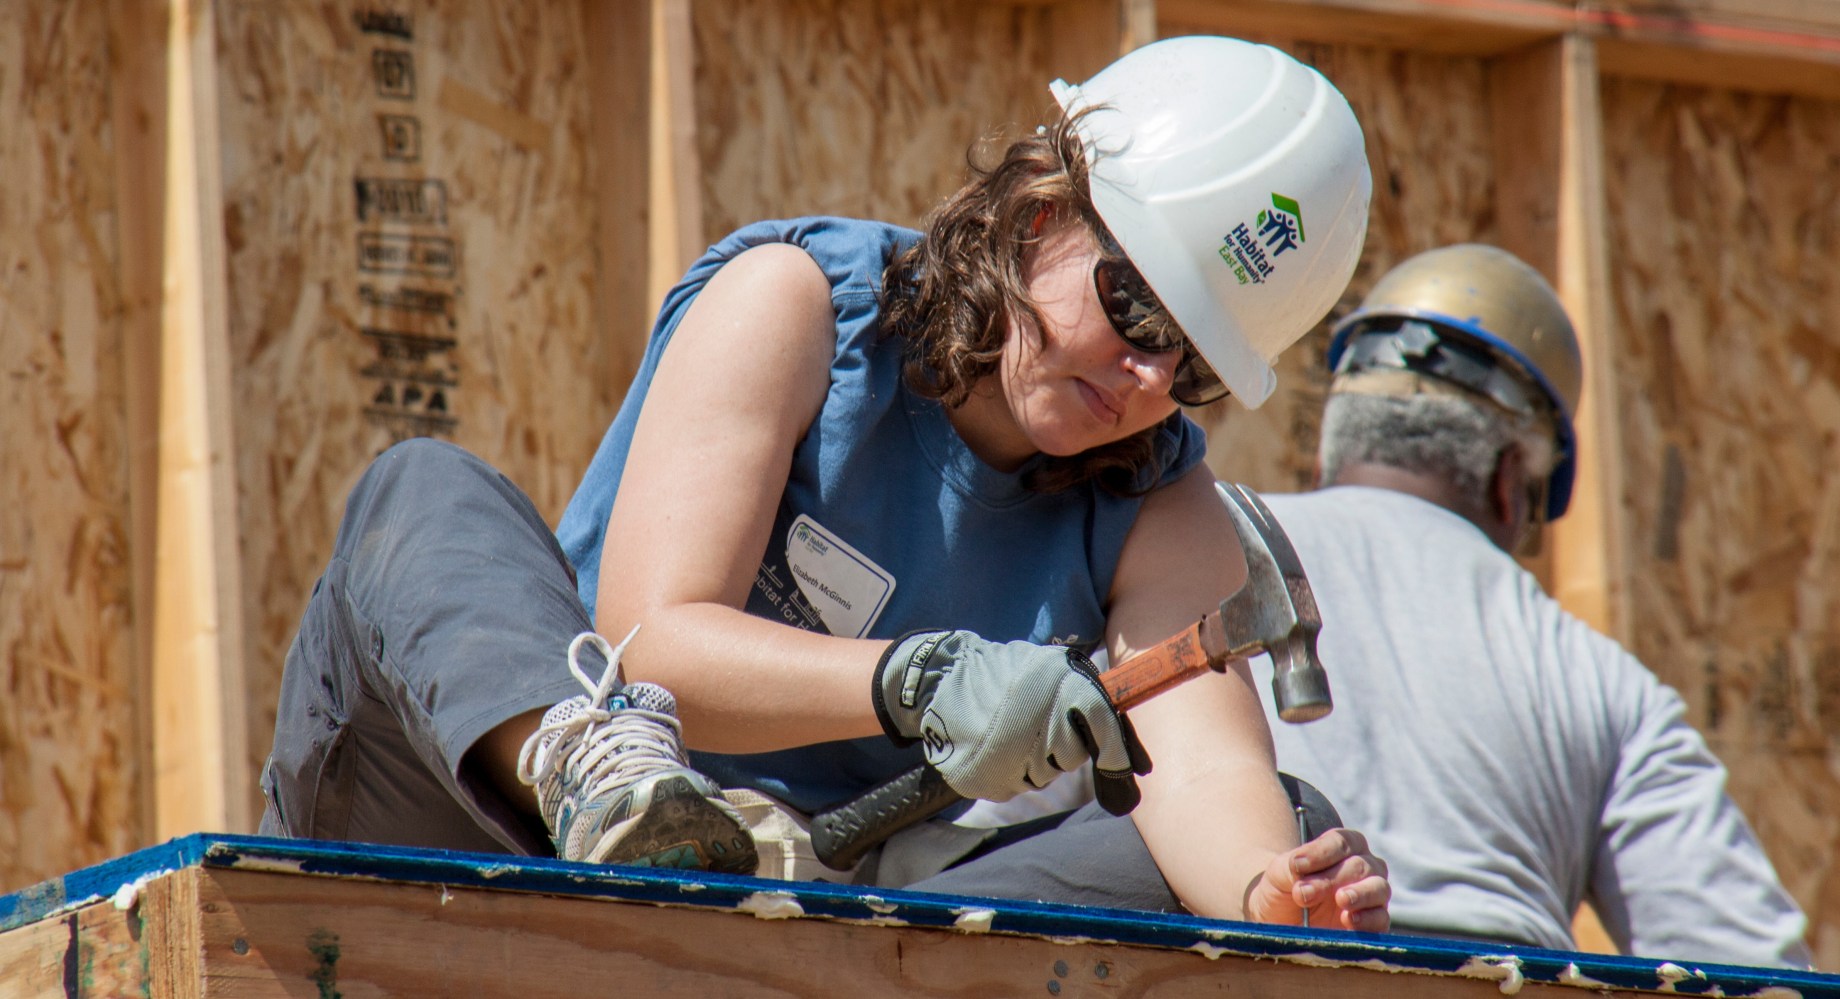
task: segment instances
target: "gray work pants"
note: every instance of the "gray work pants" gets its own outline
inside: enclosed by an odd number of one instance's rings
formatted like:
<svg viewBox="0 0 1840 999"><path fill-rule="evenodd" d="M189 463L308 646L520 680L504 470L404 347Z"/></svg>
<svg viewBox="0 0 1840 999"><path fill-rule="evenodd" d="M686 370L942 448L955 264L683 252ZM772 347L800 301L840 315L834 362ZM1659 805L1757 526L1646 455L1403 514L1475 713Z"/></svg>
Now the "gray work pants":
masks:
<svg viewBox="0 0 1840 999"><path fill-rule="evenodd" d="M565 664L571 638L592 626L577 597L574 573L549 528L524 493L489 465L453 445L420 438L393 447L374 462L351 493L326 571L316 585L285 661L273 750L263 771L263 834L536 855L552 853L540 823L466 766L466 753L485 733L511 718L584 692ZM943 874L909 866L918 878L882 887L1178 912L1179 907L1132 823L1091 806L1068 815L965 839L966 854L942 857ZM595 678L605 663L581 664ZM1335 825L1331 808L1317 823Z"/></svg>

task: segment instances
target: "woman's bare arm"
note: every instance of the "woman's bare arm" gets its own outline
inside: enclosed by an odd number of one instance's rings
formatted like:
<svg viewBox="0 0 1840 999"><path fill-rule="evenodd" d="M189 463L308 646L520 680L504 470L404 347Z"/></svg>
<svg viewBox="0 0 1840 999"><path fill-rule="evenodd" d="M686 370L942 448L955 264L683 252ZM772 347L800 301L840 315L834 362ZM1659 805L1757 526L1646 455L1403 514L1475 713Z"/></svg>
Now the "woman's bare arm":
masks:
<svg viewBox="0 0 1840 999"><path fill-rule="evenodd" d="M754 752L881 733L869 698L871 672L885 642L835 638L751 616L742 610L768 541L796 445L817 416L829 386L829 368L837 337L828 282L814 260L797 246L774 244L749 249L719 270L689 308L657 368L634 436L605 539L597 603L596 628L616 639L636 624L644 625L624 659L627 677L661 683L675 693L690 745L711 751Z"/></svg>
<svg viewBox="0 0 1840 999"><path fill-rule="evenodd" d="M1278 781L1269 730L1250 674L1242 662L1223 674L1202 676L1133 709L1132 720L1155 764L1154 772L1140 780L1145 799L1132 815L1148 848L1177 897L1194 912L1215 917L1296 923L1302 918L1292 890L1300 878L1316 887L1308 901L1320 925L1376 930L1386 927L1384 869L1357 833L1335 830L1300 848L1288 800ZM1114 663L1190 625L1244 583L1245 565L1230 517L1214 492L1212 476L1204 466L1149 496L1126 544L1114 584L1108 629Z"/></svg>

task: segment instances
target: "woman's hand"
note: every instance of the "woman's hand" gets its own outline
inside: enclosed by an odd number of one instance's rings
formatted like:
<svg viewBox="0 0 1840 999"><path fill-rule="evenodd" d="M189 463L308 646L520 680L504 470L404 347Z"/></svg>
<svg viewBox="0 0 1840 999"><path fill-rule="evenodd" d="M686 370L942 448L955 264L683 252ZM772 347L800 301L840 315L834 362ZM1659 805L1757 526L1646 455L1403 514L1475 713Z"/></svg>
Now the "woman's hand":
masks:
<svg viewBox="0 0 1840 999"><path fill-rule="evenodd" d="M1385 862L1371 852L1364 836L1357 831L1340 828L1330 830L1313 840L1274 857L1263 876L1249 888L1244 908L1247 918L1258 922L1301 924L1303 911L1308 911L1310 925L1382 933L1391 925L1387 907L1391 893Z"/></svg>

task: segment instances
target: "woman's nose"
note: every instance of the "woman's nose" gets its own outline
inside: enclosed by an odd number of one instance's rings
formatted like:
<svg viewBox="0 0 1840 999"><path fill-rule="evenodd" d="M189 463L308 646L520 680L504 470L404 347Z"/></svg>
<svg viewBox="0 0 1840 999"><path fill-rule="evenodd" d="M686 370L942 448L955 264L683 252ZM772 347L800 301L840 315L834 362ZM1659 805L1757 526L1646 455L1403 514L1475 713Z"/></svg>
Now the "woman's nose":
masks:
<svg viewBox="0 0 1840 999"><path fill-rule="evenodd" d="M1124 364L1142 388L1149 393L1159 395L1168 393L1173 386L1174 374L1182 359L1182 351L1149 352L1133 348L1126 351Z"/></svg>

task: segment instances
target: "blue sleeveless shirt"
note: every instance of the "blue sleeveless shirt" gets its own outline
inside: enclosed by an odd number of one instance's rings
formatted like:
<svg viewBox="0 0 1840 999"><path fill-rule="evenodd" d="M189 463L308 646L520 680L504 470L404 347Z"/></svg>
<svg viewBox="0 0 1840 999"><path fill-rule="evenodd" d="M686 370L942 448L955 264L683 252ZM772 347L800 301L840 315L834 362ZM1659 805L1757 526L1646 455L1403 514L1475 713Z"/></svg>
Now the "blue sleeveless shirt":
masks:
<svg viewBox="0 0 1840 999"><path fill-rule="evenodd" d="M602 570L618 572L617 562L603 563L603 537L639 414L658 363L686 311L716 270L743 251L769 242L800 245L829 279L837 332L828 391L819 413L796 448L772 533L745 610L806 629L849 637L893 639L916 628L968 629L990 640L1064 644L1089 649L1104 640L1106 593L1142 499L1115 497L1092 485L1052 494L1031 492L1022 485L1027 468L1001 473L976 458L952 427L940 402L914 394L902 379L903 343L882 334L878 296L885 266L920 237L912 230L869 221L816 217L748 225L713 246L666 297L635 380L559 524L558 538L577 571L580 598L592 617ZM725 786L752 786L808 812L852 796L923 761L919 747L898 748L880 736L745 756L692 752L692 764ZM1158 431L1161 484L1176 480L1201 460L1206 444L1201 430L1183 416Z"/></svg>

